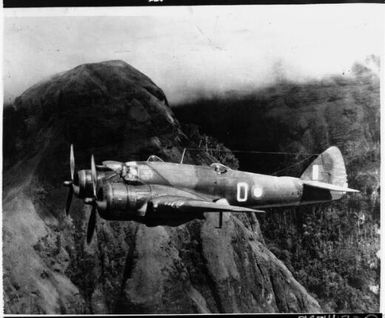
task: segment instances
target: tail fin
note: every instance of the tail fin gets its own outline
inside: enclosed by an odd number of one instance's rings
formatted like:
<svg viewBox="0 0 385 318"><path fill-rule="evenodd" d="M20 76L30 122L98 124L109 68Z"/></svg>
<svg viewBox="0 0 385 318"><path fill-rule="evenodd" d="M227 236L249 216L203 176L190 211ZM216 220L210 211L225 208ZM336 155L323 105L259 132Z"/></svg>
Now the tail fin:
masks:
<svg viewBox="0 0 385 318"><path fill-rule="evenodd" d="M348 188L346 170L342 154L338 148L334 146L332 146L325 151L316 158L303 173L300 178L304 184L311 187L323 189L331 191L332 201L341 198L345 192L360 192L356 190Z"/></svg>
<svg viewBox="0 0 385 318"><path fill-rule="evenodd" d="M340 151L337 147L333 146L325 151L316 158L308 167L303 173L300 178L303 180L312 181L317 181L332 184L341 187L347 187L347 176L344 161L342 155Z"/></svg>

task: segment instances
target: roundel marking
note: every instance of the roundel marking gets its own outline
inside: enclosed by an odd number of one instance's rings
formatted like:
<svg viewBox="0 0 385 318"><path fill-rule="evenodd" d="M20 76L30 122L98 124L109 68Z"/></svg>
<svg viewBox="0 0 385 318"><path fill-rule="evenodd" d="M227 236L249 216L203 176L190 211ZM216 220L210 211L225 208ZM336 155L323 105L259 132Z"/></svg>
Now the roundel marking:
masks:
<svg viewBox="0 0 385 318"><path fill-rule="evenodd" d="M254 197L259 198L263 195L263 191L262 187L258 186L254 186L253 191L253 195Z"/></svg>

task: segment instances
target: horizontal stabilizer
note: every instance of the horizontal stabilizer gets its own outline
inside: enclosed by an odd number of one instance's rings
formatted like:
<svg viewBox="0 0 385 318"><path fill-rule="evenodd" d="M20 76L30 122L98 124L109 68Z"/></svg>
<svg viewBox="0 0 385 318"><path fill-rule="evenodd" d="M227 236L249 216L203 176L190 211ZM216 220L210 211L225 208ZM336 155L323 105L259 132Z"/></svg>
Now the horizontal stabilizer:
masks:
<svg viewBox="0 0 385 318"><path fill-rule="evenodd" d="M331 191L342 192L360 192L359 190L351 189L352 188L343 187L327 183L318 181L304 180L302 180L302 183L305 185L316 188L323 189Z"/></svg>
<svg viewBox="0 0 385 318"><path fill-rule="evenodd" d="M248 212L265 213L261 210L257 210L245 207L235 206L206 201L187 198L183 197L175 196L161 196L152 200L153 205L155 209L169 208L185 212L244 212Z"/></svg>

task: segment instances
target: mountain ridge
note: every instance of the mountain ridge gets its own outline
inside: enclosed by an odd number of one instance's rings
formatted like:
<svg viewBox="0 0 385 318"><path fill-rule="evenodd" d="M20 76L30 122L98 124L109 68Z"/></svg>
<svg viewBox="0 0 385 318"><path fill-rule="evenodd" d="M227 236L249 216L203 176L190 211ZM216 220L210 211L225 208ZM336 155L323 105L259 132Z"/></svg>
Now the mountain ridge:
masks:
<svg viewBox="0 0 385 318"><path fill-rule="evenodd" d="M133 222L104 221L99 216L94 239L88 247L85 243L85 231L91 208L74 199L69 218L65 216L64 209L66 190L61 184L69 175L69 143L75 143L76 168L88 168L91 152L96 159L135 160L145 159L149 154L156 154L169 161L178 162L184 149L191 141L184 132L169 106L163 91L144 75L124 62L109 61L78 66L28 90L15 100L15 106L4 110L3 239L4 304L6 313L176 313L231 312L320 312L319 304L293 277L284 264L275 257L266 247L256 218L248 215L234 216L225 212L224 230L215 230L217 215L207 214L205 220L196 220L175 228L159 226L152 228ZM186 154L185 162L207 165L213 159L203 151L198 154Z"/></svg>

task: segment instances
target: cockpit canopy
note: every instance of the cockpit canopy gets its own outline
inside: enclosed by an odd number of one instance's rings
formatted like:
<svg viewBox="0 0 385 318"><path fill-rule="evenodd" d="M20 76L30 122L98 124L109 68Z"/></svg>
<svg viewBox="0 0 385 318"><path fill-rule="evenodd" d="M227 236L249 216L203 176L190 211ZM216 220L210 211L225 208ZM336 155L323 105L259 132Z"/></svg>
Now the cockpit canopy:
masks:
<svg viewBox="0 0 385 318"><path fill-rule="evenodd" d="M122 166L121 175L121 176L127 183L131 183L133 182L135 183L140 181L139 178L139 173L138 166L134 165L128 165L126 164Z"/></svg>
<svg viewBox="0 0 385 318"><path fill-rule="evenodd" d="M228 172L226 171L231 170L230 168L220 163L213 163L209 166L215 169L214 170L219 174L222 174Z"/></svg>
<svg viewBox="0 0 385 318"><path fill-rule="evenodd" d="M148 157L147 162L164 162L162 159L155 155L152 155Z"/></svg>

